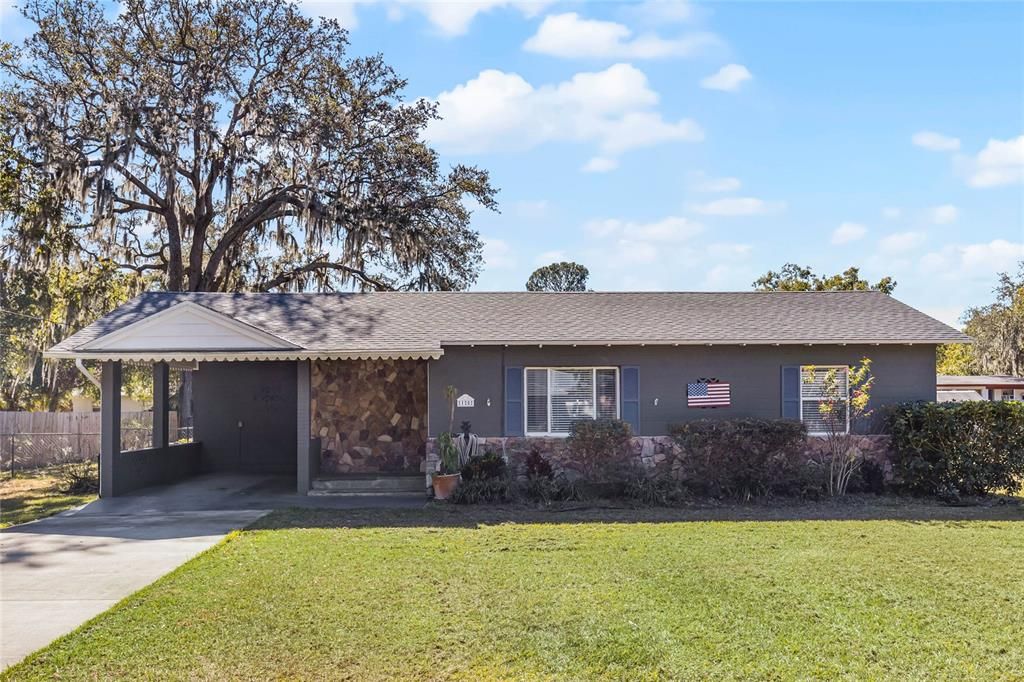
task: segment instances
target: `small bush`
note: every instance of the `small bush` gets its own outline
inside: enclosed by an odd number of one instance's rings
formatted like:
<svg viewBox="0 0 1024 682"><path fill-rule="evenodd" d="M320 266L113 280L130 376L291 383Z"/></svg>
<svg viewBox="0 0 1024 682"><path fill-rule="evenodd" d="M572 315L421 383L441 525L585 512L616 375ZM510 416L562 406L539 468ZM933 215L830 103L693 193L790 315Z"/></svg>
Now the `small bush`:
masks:
<svg viewBox="0 0 1024 682"><path fill-rule="evenodd" d="M979 401L958 403L923 403L905 404L892 408L887 415L887 425L892 438L892 460L895 477L906 490L915 494L932 495L955 502L962 495L981 495L1003 490L1012 493L1020 491L1024 480L1024 403Z"/></svg>
<svg viewBox="0 0 1024 682"><path fill-rule="evenodd" d="M541 454L537 448L532 448L525 461L527 479L533 479L542 478L550 480L554 477L553 467Z"/></svg>
<svg viewBox="0 0 1024 682"><path fill-rule="evenodd" d="M572 429L566 443L569 454L573 461L578 464L586 476L590 477L609 465L622 459L627 452L632 434L628 423L617 419L599 419L595 420L581 420L573 423Z"/></svg>
<svg viewBox="0 0 1024 682"><path fill-rule="evenodd" d="M642 475L631 480L627 484L625 490L625 498L647 506L676 506L688 502L690 498L686 490L678 481L667 475L646 476Z"/></svg>
<svg viewBox="0 0 1024 682"><path fill-rule="evenodd" d="M486 480L506 477L508 473L507 464L503 458L492 451L488 451L484 455L471 457L463 467L461 473L463 482L473 480Z"/></svg>
<svg viewBox="0 0 1024 682"><path fill-rule="evenodd" d="M56 487L59 492L65 494L85 494L97 492L99 488L98 469L95 462L87 459L83 460L66 456L58 457L58 461L53 469L56 480Z"/></svg>
<svg viewBox="0 0 1024 682"><path fill-rule="evenodd" d="M672 427L671 435L682 451L683 483L699 495L740 499L771 495L817 496L824 481L818 468L809 463L803 455L806 443L806 430L802 423L788 420L743 419L699 420Z"/></svg>
<svg viewBox="0 0 1024 682"><path fill-rule="evenodd" d="M498 478L478 478L467 480L462 480L448 499L451 503L458 504L501 503L516 501L517 496L517 487L514 481L508 477L500 477Z"/></svg>
<svg viewBox="0 0 1024 682"><path fill-rule="evenodd" d="M865 458L860 466L850 479L848 491L855 493L865 493L882 494L885 490L885 473L883 467L874 461Z"/></svg>
<svg viewBox="0 0 1024 682"><path fill-rule="evenodd" d="M528 500L544 504L567 501L582 501L590 498L590 492L583 479L567 477L564 473L549 477L541 476L529 478L520 487L521 494Z"/></svg>

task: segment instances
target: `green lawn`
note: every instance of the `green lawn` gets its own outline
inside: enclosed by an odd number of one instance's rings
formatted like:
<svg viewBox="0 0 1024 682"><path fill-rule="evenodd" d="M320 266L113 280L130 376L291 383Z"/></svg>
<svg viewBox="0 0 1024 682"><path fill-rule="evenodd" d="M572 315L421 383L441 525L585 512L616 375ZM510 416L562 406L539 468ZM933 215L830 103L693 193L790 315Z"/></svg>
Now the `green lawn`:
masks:
<svg viewBox="0 0 1024 682"><path fill-rule="evenodd" d="M427 512L370 514L348 528L337 513L277 513L261 523L264 528L239 533L8 672L10 679L623 679L1022 679L1024 667L1024 524L1019 521L829 521L477 523L472 515ZM548 520L574 517L549 513Z"/></svg>
<svg viewBox="0 0 1024 682"><path fill-rule="evenodd" d="M51 469L18 472L16 477L12 478L9 473L5 473L0 481L0 529L52 515L84 504L96 498L96 494L66 494L57 490L57 479Z"/></svg>

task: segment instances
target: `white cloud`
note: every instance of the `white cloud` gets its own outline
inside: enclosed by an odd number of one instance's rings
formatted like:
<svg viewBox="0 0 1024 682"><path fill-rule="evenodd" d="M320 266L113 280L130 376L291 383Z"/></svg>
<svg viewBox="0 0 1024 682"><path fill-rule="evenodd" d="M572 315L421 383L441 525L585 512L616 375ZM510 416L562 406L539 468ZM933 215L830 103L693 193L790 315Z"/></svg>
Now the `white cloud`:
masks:
<svg viewBox="0 0 1024 682"><path fill-rule="evenodd" d="M346 28L352 29L358 26L358 5L385 4L388 18L394 22L407 17L406 8L423 15L437 32L446 37L452 37L465 34L477 15L497 9L514 8L528 18L538 15L552 0L469 0L447 1L421 0L392 0L385 2L378 0L299 0L307 14L337 19Z"/></svg>
<svg viewBox="0 0 1024 682"><path fill-rule="evenodd" d="M714 243L707 246L707 251L710 256L717 258L744 258L753 252L753 246L749 244L739 243Z"/></svg>
<svg viewBox="0 0 1024 682"><path fill-rule="evenodd" d="M839 245L849 243L863 238L867 232L867 228L861 224L850 222L843 222L832 232L831 243Z"/></svg>
<svg viewBox="0 0 1024 682"><path fill-rule="evenodd" d="M581 169L583 172L598 173L608 172L617 168L619 164L616 159L604 157L593 157L587 161Z"/></svg>
<svg viewBox="0 0 1024 682"><path fill-rule="evenodd" d="M344 28L355 29L358 25L357 5L360 3L354 1L336 0L300 0L299 4L305 14L315 17L322 17L337 20Z"/></svg>
<svg viewBox="0 0 1024 682"><path fill-rule="evenodd" d="M596 144L602 158L613 157L631 149L677 141L700 141L704 133L693 120L666 121L659 112L651 110L659 101L658 94L650 88L645 74L629 64L616 64L602 71L578 73L565 82L535 87L517 74L493 70L483 71L475 78L437 96L440 118L432 122L427 131L427 138L445 151L457 153L476 153L501 150L524 150L549 141L572 141Z"/></svg>
<svg viewBox="0 0 1024 682"><path fill-rule="evenodd" d="M942 249L925 254L920 261L921 270L927 274L951 280L956 280L974 277L990 278L997 273L1002 272L1014 271L1019 260L1024 259L1024 242L1013 242L1003 239L996 239L989 242L961 245L946 245Z"/></svg>
<svg viewBox="0 0 1024 682"><path fill-rule="evenodd" d="M433 26L446 36L455 36L465 34L474 18L479 14L498 8L515 8L528 18L536 17L550 2L539 0L485 0L439 1L414 0L404 3L423 13Z"/></svg>
<svg viewBox="0 0 1024 682"><path fill-rule="evenodd" d="M685 22L692 18L694 13L692 5L687 0L647 0L630 8L633 14L652 23L661 24Z"/></svg>
<svg viewBox="0 0 1024 682"><path fill-rule="evenodd" d="M738 178L732 177L723 177L717 178L708 176L702 171L697 171L690 174L689 188L694 191L712 193L737 191L741 186L741 182Z"/></svg>
<svg viewBox="0 0 1024 682"><path fill-rule="evenodd" d="M983 188L1014 184L1024 182L1024 135L1006 140L990 139L978 155L969 161L970 171L967 183L972 187Z"/></svg>
<svg viewBox="0 0 1024 682"><path fill-rule="evenodd" d="M670 216L657 221L644 223L614 219L606 219L590 221L584 225L584 229L589 235L600 238L611 236L619 236L625 240L634 241L644 241L667 242L684 241L698 234L704 230L704 225L683 217Z"/></svg>
<svg viewBox="0 0 1024 682"><path fill-rule="evenodd" d="M920 247L924 243L926 236L923 232L909 231L907 232L893 233L882 238L879 242L879 250L884 254L889 255L902 254Z"/></svg>
<svg viewBox="0 0 1024 682"><path fill-rule="evenodd" d="M558 250L544 251L536 256L535 261L536 265L545 265L557 262L562 262L566 260L565 252Z"/></svg>
<svg viewBox="0 0 1024 682"><path fill-rule="evenodd" d="M574 58L643 59L692 56L707 47L718 43L718 39L710 33L695 33L671 39L662 38L650 32L636 36L626 25L617 22L584 18L574 12L546 16L534 35L525 41L523 48L528 51L557 57Z"/></svg>
<svg viewBox="0 0 1024 682"><path fill-rule="evenodd" d="M948 151L957 151L960 147L960 141L959 139L931 131L921 131L914 134L911 139L913 144L924 149L931 151L943 152Z"/></svg>
<svg viewBox="0 0 1024 682"><path fill-rule="evenodd" d="M745 216L760 215L778 212L785 209L785 202L779 201L768 201L752 197L736 197L720 199L703 204L698 204L691 206L691 210L704 215L723 216Z"/></svg>
<svg viewBox="0 0 1024 682"><path fill-rule="evenodd" d="M947 204L933 207L929 212L931 221L936 225L950 224L956 221L959 216L959 211L957 207L951 204Z"/></svg>
<svg viewBox="0 0 1024 682"><path fill-rule="evenodd" d="M482 255L486 267L500 269L513 268L516 264L516 260L514 252L512 248L507 242L501 239L484 237L482 239L483 244Z"/></svg>
<svg viewBox="0 0 1024 682"><path fill-rule="evenodd" d="M750 80L754 77L745 66L737 64L729 64L724 66L717 72L704 78L700 82L701 88L732 92L738 90L741 85L746 81Z"/></svg>
<svg viewBox="0 0 1024 682"><path fill-rule="evenodd" d="M884 207L881 212L882 216L887 220L894 220L899 219L902 215L902 209L895 207Z"/></svg>

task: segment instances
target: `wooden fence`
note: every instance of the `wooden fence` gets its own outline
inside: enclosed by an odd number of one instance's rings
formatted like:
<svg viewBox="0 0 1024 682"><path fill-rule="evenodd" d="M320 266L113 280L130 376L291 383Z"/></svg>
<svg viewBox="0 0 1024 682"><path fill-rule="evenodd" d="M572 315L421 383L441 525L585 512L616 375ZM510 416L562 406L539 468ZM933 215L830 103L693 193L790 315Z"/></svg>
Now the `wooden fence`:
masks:
<svg viewBox="0 0 1024 682"><path fill-rule="evenodd" d="M68 460L98 459L101 443L101 414L97 412L85 413L63 412L0 412L0 469L8 470L37 468ZM151 446L153 412L124 412L121 419L121 450L133 450ZM172 443L185 438L190 439L189 429L178 429L178 414L172 411L169 415L169 437Z"/></svg>

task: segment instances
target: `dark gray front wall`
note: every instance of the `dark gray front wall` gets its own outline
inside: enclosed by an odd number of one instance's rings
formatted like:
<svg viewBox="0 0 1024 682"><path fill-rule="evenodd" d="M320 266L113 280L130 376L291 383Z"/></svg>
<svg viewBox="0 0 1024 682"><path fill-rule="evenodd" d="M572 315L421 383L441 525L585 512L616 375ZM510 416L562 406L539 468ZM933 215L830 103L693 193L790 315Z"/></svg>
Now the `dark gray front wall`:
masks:
<svg viewBox="0 0 1024 682"><path fill-rule="evenodd" d="M201 465L203 471L231 471L278 474L295 474L297 466L297 378L296 363L290 361L272 362L203 362L193 374L194 418L194 439L201 443Z"/></svg>
<svg viewBox="0 0 1024 682"><path fill-rule="evenodd" d="M446 347L443 357L429 364L429 430L432 437L448 428L448 407L443 390L448 384L456 387L460 395L467 393L475 398L474 408L456 408L454 424L456 428L463 419L471 421L474 432L482 436L503 436L504 367L537 366L639 366L640 410L640 434L645 436L666 435L669 425L692 419L742 417L777 418L781 416L781 367L788 365L856 364L863 356L873 360L873 406L916 400L935 400L935 347L931 345L899 346L801 346L623 347ZM686 384L710 376L731 384L732 407L700 410L686 407Z"/></svg>

